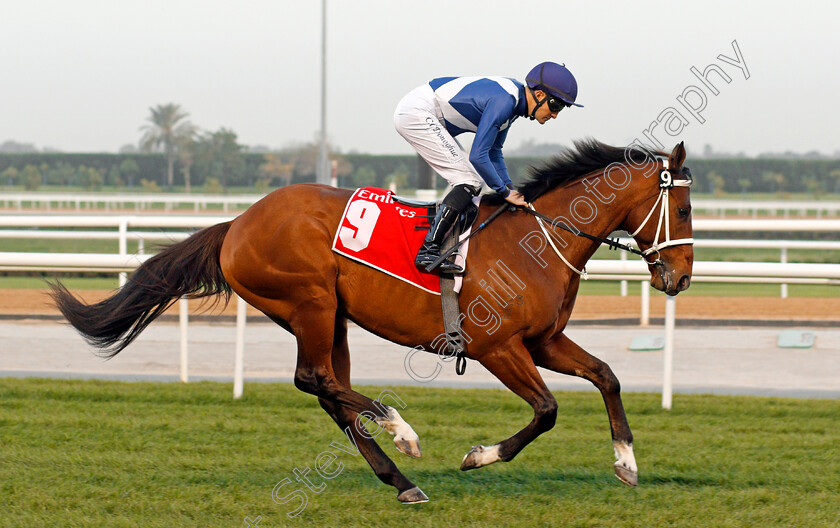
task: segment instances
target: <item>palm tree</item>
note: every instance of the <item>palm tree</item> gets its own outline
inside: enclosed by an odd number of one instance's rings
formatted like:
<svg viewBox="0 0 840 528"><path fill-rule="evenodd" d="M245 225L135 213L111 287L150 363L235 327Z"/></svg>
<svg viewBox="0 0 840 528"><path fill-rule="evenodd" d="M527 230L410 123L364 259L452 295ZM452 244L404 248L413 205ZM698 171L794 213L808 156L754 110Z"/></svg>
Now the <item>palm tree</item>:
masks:
<svg viewBox="0 0 840 528"><path fill-rule="evenodd" d="M185 187L185 192L189 194L191 191L191 168L194 163L196 154L196 144L194 136L190 134L190 136L180 138L178 142L178 157L184 177Z"/></svg>
<svg viewBox="0 0 840 528"><path fill-rule="evenodd" d="M194 136L196 130L193 124L184 120L189 115L176 104L171 103L150 108L151 116L146 120L150 122L140 129L145 131L140 144L143 151L148 152L161 151L165 153L167 160L167 184L170 189L173 185L174 173L174 166L179 148L186 138Z"/></svg>

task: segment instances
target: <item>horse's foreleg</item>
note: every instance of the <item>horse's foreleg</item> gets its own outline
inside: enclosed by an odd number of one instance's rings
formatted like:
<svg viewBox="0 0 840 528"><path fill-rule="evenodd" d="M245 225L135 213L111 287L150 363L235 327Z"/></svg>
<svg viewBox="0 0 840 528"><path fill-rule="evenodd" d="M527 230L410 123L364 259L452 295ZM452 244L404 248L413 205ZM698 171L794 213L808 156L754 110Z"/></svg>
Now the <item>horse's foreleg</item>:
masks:
<svg viewBox="0 0 840 528"><path fill-rule="evenodd" d="M423 492L401 473L395 464L383 451L359 421L358 414L323 398L319 398L319 402L324 409L333 419L339 427L349 438L371 467L379 479L386 484L393 486L399 491L398 499L405 504L412 503L427 502L428 498ZM350 361L346 335L346 322L342 320L336 322L335 342L332 354L332 362L334 371L339 382L350 388Z"/></svg>
<svg viewBox="0 0 840 528"><path fill-rule="evenodd" d="M497 461L510 461L526 446L538 436L553 427L556 419L557 403L553 396L544 383L527 351L521 343L513 343L501 347L479 358L480 363L499 379L506 387L529 403L534 411L534 418L526 427L507 439L490 447L476 446L464 457L461 467L463 471L488 465Z"/></svg>
<svg viewBox="0 0 840 528"><path fill-rule="evenodd" d="M620 394L620 383L606 363L591 355L562 333L555 336L550 340L532 351L532 356L536 365L561 373L586 379L593 383L602 394L609 417L613 444L616 456L615 471L617 477L626 484L636 487L638 479L638 471L633 451L633 437L625 413Z"/></svg>

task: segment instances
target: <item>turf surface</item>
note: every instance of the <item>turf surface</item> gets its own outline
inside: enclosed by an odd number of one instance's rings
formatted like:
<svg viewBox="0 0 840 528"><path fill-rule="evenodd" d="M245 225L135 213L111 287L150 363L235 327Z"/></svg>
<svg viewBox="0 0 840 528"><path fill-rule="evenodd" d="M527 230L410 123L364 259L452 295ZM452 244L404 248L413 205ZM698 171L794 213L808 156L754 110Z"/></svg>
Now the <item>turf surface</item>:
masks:
<svg viewBox="0 0 840 528"><path fill-rule="evenodd" d="M379 482L362 459L330 446L347 441L313 398L283 384L247 384L244 399L232 402L229 383L136 383L0 378L0 526L127 526L160 527L191 526L247 526L246 517L260 526L598 526L645 527L836 526L840 513L840 460L838 456L840 401L675 395L673 411L661 411L658 394L627 394L624 398L635 441L641 484L635 489L624 486L613 476L608 426L602 402L596 392L556 393L560 408L556 427L529 446L515 460L464 473L457 468L472 444L498 442L526 424L531 417L529 406L505 391L392 387L407 406L400 412L420 434L424 457L415 461L396 452L386 432L378 440L404 472L432 498L428 504L400 506L393 489ZM328 481L310 472L317 494L295 481L294 470L305 471L327 450L337 455L330 471L342 470ZM291 479L278 498L299 489L308 496L305 508L293 519L287 515L302 504L297 498L280 505L272 499L272 488L284 479ZM362 387L360 391L375 397L382 387Z"/></svg>

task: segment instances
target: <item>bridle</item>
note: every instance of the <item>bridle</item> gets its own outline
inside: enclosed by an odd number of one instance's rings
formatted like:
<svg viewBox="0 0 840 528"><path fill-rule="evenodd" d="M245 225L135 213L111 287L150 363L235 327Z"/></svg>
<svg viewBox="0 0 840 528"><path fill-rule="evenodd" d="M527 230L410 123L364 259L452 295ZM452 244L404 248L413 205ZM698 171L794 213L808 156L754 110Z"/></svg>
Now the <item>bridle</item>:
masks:
<svg viewBox="0 0 840 528"><path fill-rule="evenodd" d="M690 187L693 182L690 171L685 167L681 173L687 175L686 179L674 180L671 173L668 159L661 159L663 167L659 174L659 194L651 209L637 229L629 236L634 237L641 231L651 218L658 204L660 207L659 218L653 243L651 247L645 250L640 250L619 242L618 239L603 238L574 229L561 221L552 219L540 213L529 202L526 212L534 215L542 231L554 251L563 262L573 271L586 280L588 276L586 270L578 270L564 257L557 247L545 226L545 222L568 231L574 234L606 245L611 249L620 249L640 256L649 265L662 265L659 255L659 251L665 248L680 245L693 245L694 238L670 239L669 191L675 187ZM660 243L659 239L664 225L665 240ZM655 253L657 257L652 261L648 260L648 256Z"/></svg>
<svg viewBox="0 0 840 528"><path fill-rule="evenodd" d="M630 236L634 238L644 227L651 218L658 204L661 206L655 236L651 247L641 252L642 258L650 265L662 264L658 256L660 250L669 247L680 245L693 245L695 239L691 238L676 239L672 240L670 236L669 191L675 187L690 187L693 182L689 169L684 169L683 173L687 175L687 179L674 180L669 169L669 163L668 159L662 159L663 167L659 174L660 184L660 191L656 201L648 214L639 226ZM664 223L665 240L659 244L660 235ZM652 262L646 258L653 253L657 253L657 258Z"/></svg>

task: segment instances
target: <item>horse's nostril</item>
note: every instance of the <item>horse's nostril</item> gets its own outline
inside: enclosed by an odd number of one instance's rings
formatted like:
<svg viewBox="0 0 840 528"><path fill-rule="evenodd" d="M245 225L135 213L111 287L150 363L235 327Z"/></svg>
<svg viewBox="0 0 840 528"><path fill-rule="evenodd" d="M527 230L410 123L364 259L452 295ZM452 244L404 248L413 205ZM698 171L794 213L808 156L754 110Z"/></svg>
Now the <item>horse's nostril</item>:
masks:
<svg viewBox="0 0 840 528"><path fill-rule="evenodd" d="M679 291L683 291L687 289L689 287L690 283L690 277L687 275L683 275L680 279L678 283L678 289Z"/></svg>

